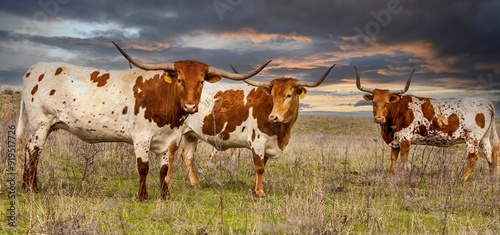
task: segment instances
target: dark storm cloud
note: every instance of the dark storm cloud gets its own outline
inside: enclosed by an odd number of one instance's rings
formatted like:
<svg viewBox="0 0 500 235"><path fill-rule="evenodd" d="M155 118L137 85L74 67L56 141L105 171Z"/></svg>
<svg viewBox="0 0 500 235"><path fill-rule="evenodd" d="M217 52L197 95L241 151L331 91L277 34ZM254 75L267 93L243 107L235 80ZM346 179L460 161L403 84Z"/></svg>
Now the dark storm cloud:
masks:
<svg viewBox="0 0 500 235"><path fill-rule="evenodd" d="M379 18L386 19L382 13L388 11L388 2L395 2L401 11L397 14L391 14L386 26L380 25L380 31L377 36L384 42L392 43L423 39L436 42L441 45L439 51L445 54L462 49L469 49L469 42L477 43L489 37L491 39L498 38L499 34L495 22L500 22L498 12L500 3L494 0L482 1L457 1L453 0L441 1L410 1L406 0L378 1L304 1L300 0L290 1L268 1L250 0L232 1L240 4L232 6L225 0L185 1L78 1L65 0L66 4L58 4L58 10L54 14L54 18L77 20L88 22L114 22L126 27L136 27L154 30L157 34L173 36L195 30L205 30L215 32L235 31L245 27L257 28L259 32L288 34L294 32L302 35L325 38L329 35L344 36L356 35L355 26L367 33L365 29L372 22L380 22L373 15L380 15ZM32 19L34 14L45 9L39 4L28 4L17 1L5 1L1 3L2 11ZM213 2L223 2L231 9L223 11L224 20L220 20ZM481 51L484 45L477 45L475 51ZM494 40L487 44L494 45ZM46 2L58 2L55 0Z"/></svg>
<svg viewBox="0 0 500 235"><path fill-rule="evenodd" d="M15 86L19 85L19 81L25 73L27 69L12 69L10 70L0 70L0 84L4 85Z"/></svg>
<svg viewBox="0 0 500 235"><path fill-rule="evenodd" d="M424 40L429 41L436 45L437 51L440 56L460 56L464 54L469 54L463 60L474 59L474 57L479 56L486 58L490 57L498 59L498 55L493 56L494 51L498 51L500 46L497 42L500 38L500 33L496 24L500 22L500 17L497 13L500 8L500 2L496 1L461 1L447 0L445 1L416 1L408 2L406 9L407 14L402 14L395 17L381 35L382 41L387 43L402 42L412 40ZM409 33L400 33L405 31Z"/></svg>
<svg viewBox="0 0 500 235"><path fill-rule="evenodd" d="M374 39L381 47L416 42L430 43L433 59L402 51L387 54L381 49L380 54L358 55L335 63L357 65L363 77L374 83L404 82L407 76L380 74L377 70L386 69L401 73L401 68L417 68L413 84L432 84L449 88L465 88L479 84L478 77L492 75L494 81L498 81L500 60L500 31L497 27L500 23L500 2L494 0L472 1L461 0L425 1L396 0L382 1L357 0L351 1L253 0L157 1L105 1L43 0L30 3L18 1L1 1L0 12L24 18L26 22L39 26L46 22L54 22L68 20L77 22L114 24L116 28L112 30L93 30L84 38L29 35L29 29L18 34L7 31L0 32L0 41L12 41L23 44L27 42L54 48L60 48L81 54L78 61L70 61L79 65L123 68L118 55L109 41L114 40L124 47L132 44L171 43L172 47L151 51L129 49L129 53L140 59L155 61L169 61L181 59L195 59L227 69L228 61L238 66L240 70L245 71L270 59L285 58L306 58L310 55L326 52L340 52L343 44L351 47L344 53L350 55L351 50L363 50L370 47ZM203 37L200 33L219 34L231 32L239 32L244 29L252 29L255 33L272 34L294 34L311 38L312 42L299 48L286 50L270 47L260 51L261 44L253 43L255 49L238 51L233 48L211 50L174 45L180 38L188 36ZM326 64L310 69L281 68L271 71L276 75L301 75L300 79L315 80L324 73ZM352 68L337 66L331 73L340 78L354 78ZM274 38L268 45L281 45L283 41ZM138 30L137 34L128 35L125 31L131 29ZM451 83L444 78L458 79L464 82ZM432 66L442 66L444 70L432 71ZM358 41L349 41L344 38L358 36ZM325 84L334 83L339 80L326 80ZM500 89L500 86L494 85L491 89ZM27 68L30 64L18 66Z"/></svg>

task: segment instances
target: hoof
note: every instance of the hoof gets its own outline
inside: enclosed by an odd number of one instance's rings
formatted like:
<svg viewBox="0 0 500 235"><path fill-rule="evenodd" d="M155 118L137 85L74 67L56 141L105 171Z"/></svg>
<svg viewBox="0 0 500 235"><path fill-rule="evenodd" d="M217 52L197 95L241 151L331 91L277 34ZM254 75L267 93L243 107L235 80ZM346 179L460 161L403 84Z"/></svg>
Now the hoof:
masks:
<svg viewBox="0 0 500 235"><path fill-rule="evenodd" d="M166 194L168 195L162 195L161 198L162 200L166 200L167 201L172 199L170 195L171 194Z"/></svg>
<svg viewBox="0 0 500 235"><path fill-rule="evenodd" d="M166 185L167 184L165 184L160 187L160 198L164 200L170 200L171 198L170 194L169 189Z"/></svg>
<svg viewBox="0 0 500 235"><path fill-rule="evenodd" d="M196 184L192 185L193 189L201 189L201 185L199 184Z"/></svg>
<svg viewBox="0 0 500 235"><path fill-rule="evenodd" d="M138 197L139 201L144 202L150 201L149 200L149 199L148 195L139 195Z"/></svg>
<svg viewBox="0 0 500 235"><path fill-rule="evenodd" d="M266 196L266 194L262 191L257 191L259 192L254 192L254 196L257 197L261 198Z"/></svg>
<svg viewBox="0 0 500 235"><path fill-rule="evenodd" d="M465 173L462 177L464 182L466 182L468 179L470 175L470 171L469 173Z"/></svg>
<svg viewBox="0 0 500 235"><path fill-rule="evenodd" d="M33 193L38 193L39 191L37 187L29 186L23 186L22 188L27 191Z"/></svg>

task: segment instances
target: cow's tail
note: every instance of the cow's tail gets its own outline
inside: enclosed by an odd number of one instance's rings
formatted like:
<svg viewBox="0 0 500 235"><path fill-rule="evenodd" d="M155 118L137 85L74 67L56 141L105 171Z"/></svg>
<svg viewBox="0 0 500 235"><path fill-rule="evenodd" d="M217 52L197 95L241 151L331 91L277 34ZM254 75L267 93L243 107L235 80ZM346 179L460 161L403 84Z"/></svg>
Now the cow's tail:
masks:
<svg viewBox="0 0 500 235"><path fill-rule="evenodd" d="M24 137L25 127L27 124L26 116L24 113L24 102L22 98L20 104L20 109L18 122L16 130L16 166L18 174L19 177L21 172L23 172L24 168L25 158L24 153L25 155L25 150Z"/></svg>
<svg viewBox="0 0 500 235"><path fill-rule="evenodd" d="M498 179L500 175L500 142L496 129L495 111L493 111L492 120L492 122L490 126L490 130L491 136L490 134L492 146L492 166L490 170L491 175Z"/></svg>

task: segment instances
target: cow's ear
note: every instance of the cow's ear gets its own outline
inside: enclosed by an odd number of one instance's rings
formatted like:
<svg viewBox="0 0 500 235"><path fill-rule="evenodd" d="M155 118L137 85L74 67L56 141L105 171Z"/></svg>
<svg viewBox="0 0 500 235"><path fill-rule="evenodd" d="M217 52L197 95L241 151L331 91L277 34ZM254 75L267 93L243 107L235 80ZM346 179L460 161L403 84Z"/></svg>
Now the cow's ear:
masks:
<svg viewBox="0 0 500 235"><path fill-rule="evenodd" d="M207 81L211 83L214 83L219 81L220 79L221 81L221 77L220 75L207 73L205 77L205 81Z"/></svg>
<svg viewBox="0 0 500 235"><path fill-rule="evenodd" d="M172 83L172 77L169 73L168 71L163 71L165 72L161 75L165 82L170 83Z"/></svg>
<svg viewBox="0 0 500 235"><path fill-rule="evenodd" d="M400 97L396 95L391 95L389 101L389 102L393 103L399 101L400 99Z"/></svg>
<svg viewBox="0 0 500 235"><path fill-rule="evenodd" d="M262 88L267 95L271 95L272 87L273 86L262 86Z"/></svg>
<svg viewBox="0 0 500 235"><path fill-rule="evenodd" d="M165 82L170 83L172 83L172 79L176 77L175 71L173 70L164 70L164 74L163 72L162 77L163 78Z"/></svg>
<svg viewBox="0 0 500 235"><path fill-rule="evenodd" d="M373 96L370 94L366 94L364 95L363 96L364 100L369 101L373 100Z"/></svg>
<svg viewBox="0 0 500 235"><path fill-rule="evenodd" d="M304 98L306 93L307 93L307 89L302 86L298 86L296 90L296 92L299 96L300 99L303 99Z"/></svg>

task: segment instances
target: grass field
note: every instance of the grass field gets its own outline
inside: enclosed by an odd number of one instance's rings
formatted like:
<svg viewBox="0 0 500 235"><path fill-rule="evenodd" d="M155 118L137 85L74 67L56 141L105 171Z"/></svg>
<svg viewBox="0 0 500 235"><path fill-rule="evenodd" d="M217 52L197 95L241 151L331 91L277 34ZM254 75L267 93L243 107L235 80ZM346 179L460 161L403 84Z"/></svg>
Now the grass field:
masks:
<svg viewBox="0 0 500 235"><path fill-rule="evenodd" d="M257 198L252 195L251 187L254 177L253 166L249 150L242 149L238 158L232 159L228 152L219 152L214 159L208 158L213 149L204 143L199 145L196 162L202 190L191 189L181 158L177 158L174 164L174 184L170 189L173 200L163 201L158 199L159 177L158 160L152 154L147 186L151 201L145 203L137 201L138 176L132 146L123 143L87 144L63 131L53 132L44 149L39 167L40 194L32 194L19 189L16 206L19 215L16 228L9 226L6 214L9 203L5 176L0 179L3 191L1 197L4 215L0 219L0 229L3 233L22 234L257 234L497 234L500 229L500 184L490 181L486 159L479 159L469 181L463 182L460 176L466 160L465 147L461 145L449 148L411 147L410 169L406 175L387 176L390 160L390 151L379 135L379 127L369 118L322 116L300 116L294 130L294 135L284 156L269 161L264 176L264 185L267 197ZM0 134L7 137L7 125L16 121L13 117L2 120ZM3 140L0 169L7 169L6 156L7 143Z"/></svg>

